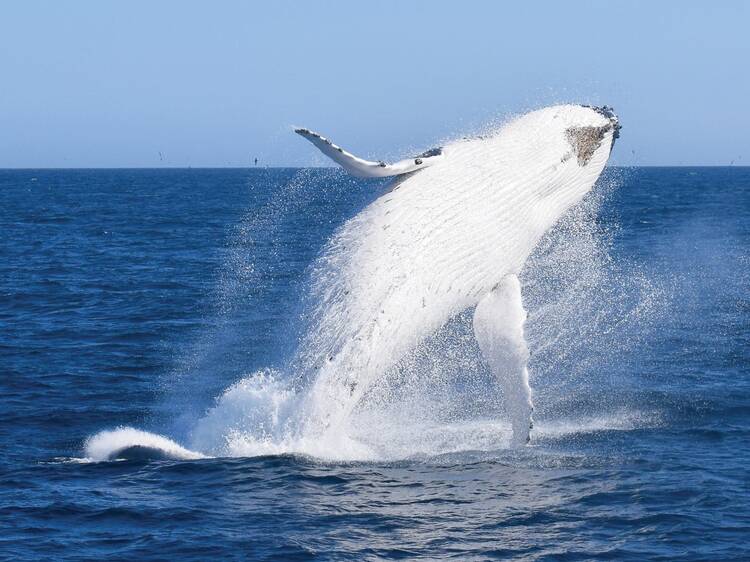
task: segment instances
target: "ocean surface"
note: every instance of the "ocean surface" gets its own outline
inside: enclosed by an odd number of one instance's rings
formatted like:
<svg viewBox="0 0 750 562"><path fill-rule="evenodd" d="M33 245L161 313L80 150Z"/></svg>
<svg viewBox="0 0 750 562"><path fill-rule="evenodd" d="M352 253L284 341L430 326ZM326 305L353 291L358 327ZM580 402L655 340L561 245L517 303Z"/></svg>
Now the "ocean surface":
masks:
<svg viewBox="0 0 750 562"><path fill-rule="evenodd" d="M508 448L507 426L495 386L477 356L469 313L460 315L371 392L353 420L352 441L342 444L292 444L267 429L289 402L290 358L305 335L300 328L311 265L335 229L383 191L382 180L355 180L331 169L0 170L0 560L376 560L380 559L667 560L749 560L750 553L750 168L609 168L591 195L542 240L522 275L536 422L528 447ZM103 461L96 454L134 436L198 454L196 460L142 459Z"/></svg>

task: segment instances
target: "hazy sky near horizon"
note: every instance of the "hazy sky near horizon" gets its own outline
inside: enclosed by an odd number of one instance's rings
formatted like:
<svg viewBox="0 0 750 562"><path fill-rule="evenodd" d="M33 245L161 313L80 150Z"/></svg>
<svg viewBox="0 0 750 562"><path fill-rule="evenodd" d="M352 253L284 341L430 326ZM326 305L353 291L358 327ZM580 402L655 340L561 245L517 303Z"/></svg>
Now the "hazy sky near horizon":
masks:
<svg viewBox="0 0 750 562"><path fill-rule="evenodd" d="M522 111L559 102L577 102L614 105L624 127L613 156L614 164L635 165L750 165L750 32L750 2L640 1L600 2L390 1L250 2L132 1L124 2L27 0L3 3L0 31L0 167L247 166L256 156L262 165L331 165L310 145L290 131L294 124L318 130L353 152L372 158L395 158L477 130Z"/></svg>

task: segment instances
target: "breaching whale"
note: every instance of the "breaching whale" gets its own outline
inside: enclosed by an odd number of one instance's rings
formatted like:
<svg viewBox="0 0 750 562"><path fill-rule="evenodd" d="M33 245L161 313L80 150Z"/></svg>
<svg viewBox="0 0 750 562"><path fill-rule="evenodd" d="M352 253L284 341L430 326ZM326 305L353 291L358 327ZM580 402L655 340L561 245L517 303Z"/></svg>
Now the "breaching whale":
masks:
<svg viewBox="0 0 750 562"><path fill-rule="evenodd" d="M489 136L460 140L391 165L359 158L317 133L303 128L294 130L353 175L361 177L395 177L381 196L342 226L330 242L315 270L311 291L315 305L311 313L310 330L298 353L303 363L316 365L307 397L307 421L318 431L336 430L378 376L394 366L401 358L455 315L474 306L473 329L482 355L500 384L513 431L512 444L528 443L533 407L527 366L529 353L524 336L525 311L518 274L533 249L545 232L592 188L604 168L621 127L611 108L561 104L528 113L511 121Z"/></svg>
<svg viewBox="0 0 750 562"><path fill-rule="evenodd" d="M216 445L248 430L259 436L260 450L272 453L291 450L316 451L345 448L359 458L370 454L349 437L347 420L379 378L392 369L424 340L455 316L473 308L473 331L484 359L499 383L513 429L512 444L521 445L528 441L533 409L527 364L529 353L524 334L525 314L519 272L544 233L592 188L608 159L621 125L611 109L565 105L534 111L510 121L491 135L456 141L393 164L359 158L308 128L296 130L351 174L363 177L393 178L373 202L338 228L313 266L305 304L306 328L290 368L299 376L290 389L264 375L230 389L191 431L192 451L163 436L129 428L102 431L86 440L86 457L94 461L124 459L135 461L171 459L200 459L209 454L225 454L229 450ZM252 408L237 396L249 397Z"/></svg>

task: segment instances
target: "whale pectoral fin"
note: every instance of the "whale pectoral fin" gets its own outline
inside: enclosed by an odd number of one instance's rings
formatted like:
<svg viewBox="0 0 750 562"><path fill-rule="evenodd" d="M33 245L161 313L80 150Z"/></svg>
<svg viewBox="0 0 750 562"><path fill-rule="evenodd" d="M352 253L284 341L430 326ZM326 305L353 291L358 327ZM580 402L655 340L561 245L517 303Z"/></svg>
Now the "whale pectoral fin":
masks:
<svg viewBox="0 0 750 562"><path fill-rule="evenodd" d="M505 404L512 421L513 433L512 443L517 446L528 442L533 410L527 365L529 357L529 352L524 336L524 325L526 318L526 312L523 306L520 283L517 275L508 275L485 297L477 305L473 319L474 333L485 360L503 387Z"/></svg>
<svg viewBox="0 0 750 562"><path fill-rule="evenodd" d="M358 157L348 152L321 135L306 128L298 128L294 131L308 140L326 155L352 175L359 177L366 177L370 178L396 176L416 171L432 165L442 158L442 148L435 148L425 152L413 158L407 159L391 164L369 161Z"/></svg>

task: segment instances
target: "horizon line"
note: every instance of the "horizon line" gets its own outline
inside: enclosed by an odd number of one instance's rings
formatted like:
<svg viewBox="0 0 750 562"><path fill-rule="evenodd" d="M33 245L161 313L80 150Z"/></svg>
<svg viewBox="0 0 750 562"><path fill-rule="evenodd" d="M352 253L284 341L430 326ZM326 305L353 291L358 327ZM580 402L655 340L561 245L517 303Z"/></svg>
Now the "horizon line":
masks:
<svg viewBox="0 0 750 562"><path fill-rule="evenodd" d="M342 169L338 166L80 166L76 167L0 167L0 171L39 171L76 170L297 170L308 169L319 170ZM607 165L606 168L628 169L633 168L749 168L750 164L646 164L644 165Z"/></svg>

